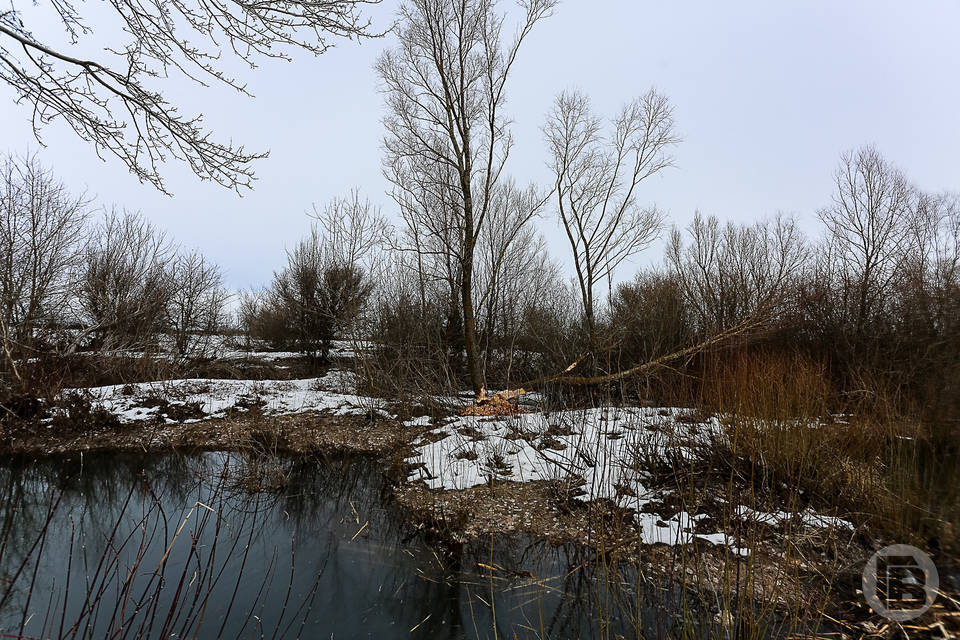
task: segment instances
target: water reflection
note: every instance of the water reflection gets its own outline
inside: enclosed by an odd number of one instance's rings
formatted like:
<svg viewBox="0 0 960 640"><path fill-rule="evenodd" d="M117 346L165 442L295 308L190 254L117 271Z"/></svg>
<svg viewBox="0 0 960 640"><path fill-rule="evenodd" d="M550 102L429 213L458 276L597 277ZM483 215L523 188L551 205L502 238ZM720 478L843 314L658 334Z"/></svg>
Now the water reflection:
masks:
<svg viewBox="0 0 960 640"><path fill-rule="evenodd" d="M390 492L378 463L362 456L328 460L297 460L210 453L193 456L85 456L33 462L15 461L0 465L0 636L39 638L229 637L420 638L489 638L663 637L680 635L678 592L646 587L638 596L636 572L627 567L609 571L581 547L554 547L522 537L501 537L483 544L451 547L425 541L390 501ZM686 635L709 637L711 628L686 617ZM276 491L255 490L262 485L282 488Z"/></svg>

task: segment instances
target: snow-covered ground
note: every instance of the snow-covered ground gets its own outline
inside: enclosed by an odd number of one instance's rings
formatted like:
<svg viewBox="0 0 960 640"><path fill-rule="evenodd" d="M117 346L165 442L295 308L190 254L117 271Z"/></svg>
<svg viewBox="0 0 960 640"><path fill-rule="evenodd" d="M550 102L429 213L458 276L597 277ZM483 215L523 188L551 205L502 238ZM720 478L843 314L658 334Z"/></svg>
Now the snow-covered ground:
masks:
<svg viewBox="0 0 960 640"><path fill-rule="evenodd" d="M460 416L447 421L415 443L420 454L408 461L418 466L415 477L422 479L432 488L462 489L486 483L491 479L523 481L577 477L584 479L584 499L609 498L624 506L637 506L644 496L624 494L623 488L642 486L642 474L636 463L650 456L663 457L671 453L691 457L693 445L704 443L707 435L720 429L715 417L704 423L677 422L674 418L688 414L684 409L600 408L583 410L530 413L499 417Z"/></svg>
<svg viewBox="0 0 960 640"><path fill-rule="evenodd" d="M349 372L334 370L323 377L287 381L273 380L256 381L252 380L190 379L107 386L74 391L89 393L95 403L118 416L122 424L163 417L164 406L156 404L155 399L162 399L171 406L197 405L204 416L191 418L183 422L195 422L202 419L223 417L230 411L245 411L252 405L260 406L265 415L280 415L314 411L332 412L337 415L362 415L372 411L389 418L395 417L387 411L385 402L378 399L357 395L354 375ZM165 422L171 423L175 421L166 417Z"/></svg>
<svg viewBox="0 0 960 640"><path fill-rule="evenodd" d="M731 547L732 552L744 555L747 550L736 547L725 533L695 533L696 524L708 516L681 511L666 519L644 507L664 499L663 489L647 489L648 469L658 461L696 463L696 448L708 445L712 438L723 436L718 418L696 418L688 409L627 407L531 413L498 417L461 416L446 420L414 443L417 453L406 461L412 465L411 480L422 480L429 488L455 490L478 486L494 479L522 482L534 480L566 480L581 490L577 497L583 500L607 499L634 512L643 540L648 543L686 544L697 538ZM800 515L800 522L808 528L853 528L847 521L807 511ZM738 517L778 525L795 516L782 512L767 514L741 506L734 511ZM417 418L419 425L427 424L425 418Z"/></svg>

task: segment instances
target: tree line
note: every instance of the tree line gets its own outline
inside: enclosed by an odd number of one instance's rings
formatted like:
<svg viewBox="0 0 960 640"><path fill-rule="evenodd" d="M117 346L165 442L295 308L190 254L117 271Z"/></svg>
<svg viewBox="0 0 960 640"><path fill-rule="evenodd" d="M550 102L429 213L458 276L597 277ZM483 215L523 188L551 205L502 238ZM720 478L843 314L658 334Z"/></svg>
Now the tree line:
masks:
<svg viewBox="0 0 960 640"><path fill-rule="evenodd" d="M120 351L133 349L166 351L181 357L201 357L209 347L210 336L224 327L227 295L219 268L196 251L187 251L175 245L166 234L137 213L113 209L97 214L89 197L74 194L33 156L23 158L9 155L0 162L0 326L8 371L16 375L17 364L35 357L52 354L66 356L81 350Z"/></svg>

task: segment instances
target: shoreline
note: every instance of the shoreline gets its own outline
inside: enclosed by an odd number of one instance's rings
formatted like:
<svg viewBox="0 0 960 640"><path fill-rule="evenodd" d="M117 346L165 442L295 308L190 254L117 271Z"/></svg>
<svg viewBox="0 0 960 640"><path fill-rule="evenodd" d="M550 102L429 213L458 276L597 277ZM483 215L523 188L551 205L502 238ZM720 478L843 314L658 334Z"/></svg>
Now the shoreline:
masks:
<svg viewBox="0 0 960 640"><path fill-rule="evenodd" d="M629 512L605 499L586 501L576 499L571 483L547 480L520 482L498 480L464 489L429 488L423 481L410 478L409 454L415 450L414 440L431 430L428 426L405 426L397 420L333 415L317 412L270 416L254 410L218 418L175 424L128 423L115 428L57 437L40 435L13 437L0 445L0 455L37 459L86 453L189 454L218 451L289 457L306 457L345 454L370 456L380 463L391 490L391 497L408 514L409 522L442 544L464 544L503 534L524 534L552 545L580 544L608 562L628 562L651 574L674 579L696 591L718 594L730 588L730 575L740 576L741 588L757 600L788 612L797 602L826 602L819 579L825 570L812 560L806 570L778 561L775 543L757 544L754 552L745 558L730 552L728 546L695 539L683 544L646 543ZM263 491L279 490L274 487L259 487Z"/></svg>

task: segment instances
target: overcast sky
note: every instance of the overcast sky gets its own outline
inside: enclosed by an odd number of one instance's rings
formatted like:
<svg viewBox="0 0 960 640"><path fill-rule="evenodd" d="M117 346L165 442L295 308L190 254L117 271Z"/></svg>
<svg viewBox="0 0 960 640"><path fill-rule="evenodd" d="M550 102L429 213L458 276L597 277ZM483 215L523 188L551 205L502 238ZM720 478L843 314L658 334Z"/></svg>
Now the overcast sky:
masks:
<svg viewBox="0 0 960 640"><path fill-rule="evenodd" d="M539 25L520 54L508 92L516 144L509 169L518 182L546 182L545 151L540 128L556 92L578 88L591 96L597 113L609 114L653 85L671 98L683 142L676 152L677 166L644 184L646 198L668 212L671 223L686 225L696 210L743 222L782 212L794 213L812 230L814 211L830 201L832 174L841 151L872 142L922 189L960 189L960 1L848 1L655 2L632 0L564 0L553 17ZM255 189L242 195L199 181L179 164L164 172L172 198L138 182L117 159L102 161L61 123L43 130L44 149L32 138L28 108L14 105L12 90L0 84L0 151L35 151L73 190L87 190L101 204L137 209L185 246L198 248L221 265L234 289L265 283L284 260L284 253L310 226L304 211L356 186L392 216L394 212L380 168L382 100L372 65L379 53L393 42L388 37L358 45L344 42L318 59L302 54L292 63L270 62L251 72L237 66L256 98L245 98L224 88L202 89L180 81L172 84L167 95L187 113L201 112L216 136L270 151L269 159L258 162ZM567 259L552 210L538 223L549 238L555 258ZM39 7L26 13L37 36L52 25ZM379 25L388 26L397 0L386 0L373 16ZM659 250L652 250L637 263L660 262Z"/></svg>

